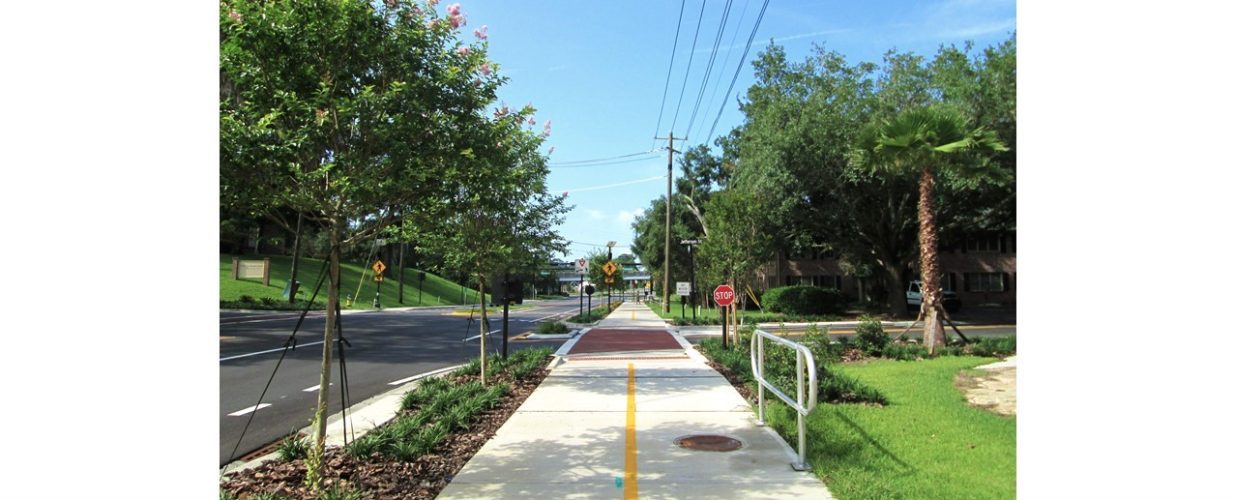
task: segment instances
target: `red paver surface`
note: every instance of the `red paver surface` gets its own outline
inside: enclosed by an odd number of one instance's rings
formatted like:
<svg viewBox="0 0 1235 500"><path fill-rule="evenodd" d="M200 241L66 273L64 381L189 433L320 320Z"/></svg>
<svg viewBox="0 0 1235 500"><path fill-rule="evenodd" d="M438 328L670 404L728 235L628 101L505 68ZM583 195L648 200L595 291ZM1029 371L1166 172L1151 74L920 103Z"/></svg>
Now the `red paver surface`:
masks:
<svg viewBox="0 0 1235 500"><path fill-rule="evenodd" d="M584 334L568 353L571 354L653 350L681 349L681 346L672 335L663 330L593 329Z"/></svg>

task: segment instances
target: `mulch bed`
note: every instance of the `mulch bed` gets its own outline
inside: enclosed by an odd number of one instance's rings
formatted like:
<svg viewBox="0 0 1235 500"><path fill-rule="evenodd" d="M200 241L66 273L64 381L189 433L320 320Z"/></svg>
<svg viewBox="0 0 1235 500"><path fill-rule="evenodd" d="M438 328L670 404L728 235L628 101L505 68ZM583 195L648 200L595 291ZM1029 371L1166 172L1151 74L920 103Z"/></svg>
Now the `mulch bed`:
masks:
<svg viewBox="0 0 1235 500"><path fill-rule="evenodd" d="M434 451L411 462L400 462L394 459L376 456L368 459L358 459L337 448L327 448L323 458L323 491L334 485L344 485L363 491L365 498L396 499L428 499L436 497L465 464L497 431L548 374L548 370L543 367L520 381L512 380L507 373L495 380L509 385L509 391L494 408L487 410L471 421L469 429L449 435ZM304 486L305 466L303 458L288 462L273 460L253 469L234 473L220 486L243 500L256 494L273 493L295 499L316 499ZM454 378L457 384L477 380L478 375Z"/></svg>

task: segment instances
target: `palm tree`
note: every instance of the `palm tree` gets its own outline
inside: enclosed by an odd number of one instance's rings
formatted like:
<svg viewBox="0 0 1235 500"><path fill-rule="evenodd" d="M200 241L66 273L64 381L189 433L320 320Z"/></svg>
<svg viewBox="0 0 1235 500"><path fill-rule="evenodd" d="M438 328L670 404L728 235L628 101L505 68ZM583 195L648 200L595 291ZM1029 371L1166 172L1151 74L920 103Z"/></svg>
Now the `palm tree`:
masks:
<svg viewBox="0 0 1235 500"><path fill-rule="evenodd" d="M890 119L870 125L859 135L853 157L856 165L878 171L893 172L914 172L920 175L918 208L920 261L923 298L919 316L926 315L923 340L928 352L933 355L937 345L942 345L946 340L941 317L942 307L937 249L937 227L935 219L935 176L944 169L961 178L1002 175L983 160L992 152L1006 151L1007 147L990 132L980 128L972 128L963 116L950 108L937 106L909 109Z"/></svg>

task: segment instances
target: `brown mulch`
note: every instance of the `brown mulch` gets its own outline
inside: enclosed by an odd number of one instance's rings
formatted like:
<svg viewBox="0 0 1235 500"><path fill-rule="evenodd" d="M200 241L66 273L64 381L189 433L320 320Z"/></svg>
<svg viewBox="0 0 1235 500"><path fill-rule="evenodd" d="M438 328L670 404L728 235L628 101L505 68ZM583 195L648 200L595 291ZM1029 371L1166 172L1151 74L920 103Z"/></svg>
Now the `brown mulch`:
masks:
<svg viewBox="0 0 1235 500"><path fill-rule="evenodd" d="M361 490L366 498L385 499L428 499L436 496L507 420L548 374L548 370L543 367L520 381L513 380L507 372L495 380L508 384L509 389L496 406L482 413L470 422L470 428L450 435L431 453L407 463L379 456L363 459L352 457L339 448L328 448L323 457L323 490L339 485ZM303 458L289 462L274 460L252 469L235 473L221 484L221 488L244 500L256 494L273 493L295 499L316 499L304 486L305 466ZM479 376L455 377L457 384L479 379Z"/></svg>

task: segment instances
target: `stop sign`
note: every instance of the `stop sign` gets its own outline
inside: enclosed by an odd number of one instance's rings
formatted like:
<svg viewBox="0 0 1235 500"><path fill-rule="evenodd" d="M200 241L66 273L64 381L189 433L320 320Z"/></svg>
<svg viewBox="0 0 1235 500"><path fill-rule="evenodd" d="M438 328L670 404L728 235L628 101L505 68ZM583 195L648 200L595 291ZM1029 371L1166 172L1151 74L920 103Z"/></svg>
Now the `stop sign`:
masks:
<svg viewBox="0 0 1235 500"><path fill-rule="evenodd" d="M721 306L728 306L733 303L736 295L732 287L726 284L721 284L713 291L713 297L717 304Z"/></svg>

